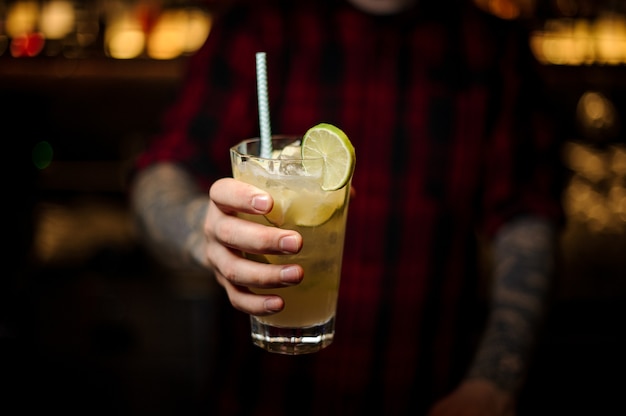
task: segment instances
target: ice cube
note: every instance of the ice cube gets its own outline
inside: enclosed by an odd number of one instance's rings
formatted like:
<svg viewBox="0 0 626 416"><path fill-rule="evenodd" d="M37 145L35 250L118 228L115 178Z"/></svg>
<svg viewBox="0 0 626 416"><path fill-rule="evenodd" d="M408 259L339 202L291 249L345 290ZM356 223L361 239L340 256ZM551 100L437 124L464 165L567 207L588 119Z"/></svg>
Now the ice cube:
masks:
<svg viewBox="0 0 626 416"><path fill-rule="evenodd" d="M300 140L297 140L292 143L284 147L280 152L277 159L301 159L301 151Z"/></svg>
<svg viewBox="0 0 626 416"><path fill-rule="evenodd" d="M305 176L306 172L303 167L301 162L285 162L281 164L280 170L282 174L293 176Z"/></svg>

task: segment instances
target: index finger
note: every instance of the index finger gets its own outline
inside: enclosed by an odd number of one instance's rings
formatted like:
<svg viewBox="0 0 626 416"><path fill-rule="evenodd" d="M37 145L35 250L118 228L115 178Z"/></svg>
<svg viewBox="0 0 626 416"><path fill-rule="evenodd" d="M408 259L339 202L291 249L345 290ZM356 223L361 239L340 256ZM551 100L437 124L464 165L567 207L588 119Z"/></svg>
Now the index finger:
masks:
<svg viewBox="0 0 626 416"><path fill-rule="evenodd" d="M209 191L209 197L223 212L232 214L238 212L242 212L252 214L265 214L272 210L273 204L273 200L269 194L261 189L247 183L230 178L223 178L213 183Z"/></svg>

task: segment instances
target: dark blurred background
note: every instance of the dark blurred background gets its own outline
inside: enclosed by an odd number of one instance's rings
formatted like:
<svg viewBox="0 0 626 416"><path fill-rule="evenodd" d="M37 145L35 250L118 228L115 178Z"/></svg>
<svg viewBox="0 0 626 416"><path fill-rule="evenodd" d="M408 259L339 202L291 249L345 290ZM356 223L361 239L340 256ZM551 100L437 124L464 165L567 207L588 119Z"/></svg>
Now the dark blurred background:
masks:
<svg viewBox="0 0 626 416"><path fill-rule="evenodd" d="M123 179L134 156L157 127L161 112L174 96L186 62L209 34L215 2L184 0L60 0L38 1L0 1L0 138L5 149L3 202L5 271L0 280L0 414L22 414L50 410L97 415L169 415L194 414L214 358L210 300L216 289L204 276L163 268L139 244L127 204ZM626 310L626 86L626 2L615 0L475 0L476 4L503 19L519 19L530 27L529 43L541 67L543 77L559 105L558 116L568 135L561 157L571 173L563 200L569 218L561 243L562 258L553 306L525 395L528 410L540 403L546 414L605 413L617 406L626 385L624 318Z"/></svg>

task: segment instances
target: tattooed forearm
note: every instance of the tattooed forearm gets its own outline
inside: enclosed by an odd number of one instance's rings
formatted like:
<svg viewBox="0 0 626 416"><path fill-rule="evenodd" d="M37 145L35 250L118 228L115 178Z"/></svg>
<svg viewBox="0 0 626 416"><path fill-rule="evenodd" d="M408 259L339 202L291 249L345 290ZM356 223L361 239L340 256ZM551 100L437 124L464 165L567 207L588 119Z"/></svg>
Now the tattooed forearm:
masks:
<svg viewBox="0 0 626 416"><path fill-rule="evenodd" d="M526 374L529 357L536 343L537 332L542 322L554 266L554 230L547 222L534 218L522 218L503 228L496 238L494 244L494 261L493 288L491 300L491 311L484 335L475 360L469 374L471 378L489 379L502 389L513 392L520 388Z"/></svg>
<svg viewBox="0 0 626 416"><path fill-rule="evenodd" d="M148 246L154 251L158 258L167 264L177 267L204 264L203 250L204 244L203 223L208 203L208 197L207 192L202 192L185 172L173 164L160 164L147 169L138 176L133 184L132 203L134 212L137 217L137 222Z"/></svg>

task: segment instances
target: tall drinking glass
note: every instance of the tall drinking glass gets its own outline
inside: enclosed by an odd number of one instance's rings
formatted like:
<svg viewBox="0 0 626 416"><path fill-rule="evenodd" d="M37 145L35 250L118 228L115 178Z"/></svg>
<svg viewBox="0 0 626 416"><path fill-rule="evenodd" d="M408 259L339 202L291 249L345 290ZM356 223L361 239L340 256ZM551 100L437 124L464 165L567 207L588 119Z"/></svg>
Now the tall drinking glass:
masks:
<svg viewBox="0 0 626 416"><path fill-rule="evenodd" d="M233 175L235 179L251 184L270 193L274 200L274 208L266 215L239 215L244 218L261 224L294 230L303 236L303 247L297 255L255 255L244 253L250 259L275 264L300 264L304 270L304 280L298 285L275 289L251 289L257 293L272 293L281 296L285 302L285 307L281 312L268 316L251 316L251 335L254 344L271 352L293 355L316 352L332 343L335 331L335 317L340 279L350 187L350 180L343 188L333 191L325 191L320 188L325 165L323 159L309 159L303 165L298 138L275 136L272 140L274 152L273 159L260 158L261 144L259 139L244 140L230 150Z"/></svg>

